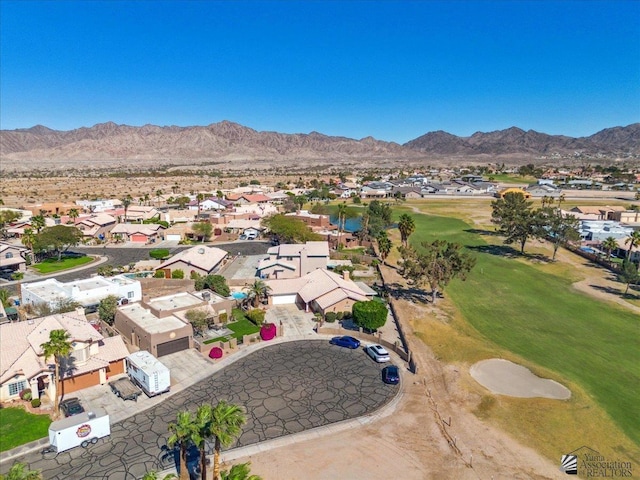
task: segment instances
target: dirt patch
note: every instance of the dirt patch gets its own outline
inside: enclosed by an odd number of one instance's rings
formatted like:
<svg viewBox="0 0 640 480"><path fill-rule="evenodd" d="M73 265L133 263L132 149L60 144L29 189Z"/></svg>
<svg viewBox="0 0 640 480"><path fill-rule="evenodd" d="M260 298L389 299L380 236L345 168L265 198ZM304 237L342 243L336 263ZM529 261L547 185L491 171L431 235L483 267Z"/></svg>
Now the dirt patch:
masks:
<svg viewBox="0 0 640 480"><path fill-rule="evenodd" d="M487 359L474 364L470 369L471 376L479 383L494 393L522 398L532 398L536 397L563 400L571 398L571 391L554 380L540 378L524 367L503 359Z"/></svg>

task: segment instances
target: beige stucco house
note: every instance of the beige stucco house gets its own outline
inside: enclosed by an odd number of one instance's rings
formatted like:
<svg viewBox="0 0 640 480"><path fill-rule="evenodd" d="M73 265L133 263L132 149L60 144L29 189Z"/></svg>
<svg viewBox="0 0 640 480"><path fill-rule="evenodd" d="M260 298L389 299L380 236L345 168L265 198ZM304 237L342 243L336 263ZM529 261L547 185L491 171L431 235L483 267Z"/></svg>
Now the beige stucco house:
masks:
<svg viewBox="0 0 640 480"><path fill-rule="evenodd" d="M192 272L202 275L208 275L213 273L222 265L228 254L227 252L221 249L204 245L199 245L180 252L170 258L157 267L156 270L164 270L166 278L170 278L173 271L177 270L181 270L185 273L185 278L189 278Z"/></svg>
<svg viewBox="0 0 640 480"><path fill-rule="evenodd" d="M312 272L317 269L326 269L329 258L329 246L327 241L310 241L303 244L283 244L269 248L267 253L268 257L260 260L257 270L257 275L264 279L277 279L298 278Z"/></svg>
<svg viewBox="0 0 640 480"><path fill-rule="evenodd" d="M23 389L30 388L34 396L45 395L52 399L56 394L61 395L70 393L87 387L106 383L109 377L125 372L123 360L129 353L121 337L103 337L87 320L83 312L79 310L71 313L58 314L22 322L0 324L0 402L19 398L19 394ZM51 357L45 359L40 345L48 341L51 330L61 329L69 333L73 350L71 354L63 363L61 370L61 383L56 387L54 376L54 361Z"/></svg>

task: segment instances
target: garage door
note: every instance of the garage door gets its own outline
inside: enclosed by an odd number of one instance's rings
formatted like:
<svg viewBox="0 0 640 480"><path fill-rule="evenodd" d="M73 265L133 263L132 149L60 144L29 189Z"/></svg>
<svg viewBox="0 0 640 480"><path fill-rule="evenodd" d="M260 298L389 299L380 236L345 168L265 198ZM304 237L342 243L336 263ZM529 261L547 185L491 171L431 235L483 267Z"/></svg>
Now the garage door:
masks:
<svg viewBox="0 0 640 480"><path fill-rule="evenodd" d="M293 294L294 295L286 295L272 296L272 304L275 305L295 304L297 295Z"/></svg>
<svg viewBox="0 0 640 480"><path fill-rule="evenodd" d="M174 340L157 345L157 357L159 357L184 350L189 348L189 337L184 337L179 339Z"/></svg>
<svg viewBox="0 0 640 480"><path fill-rule="evenodd" d="M146 235L140 234L135 234L131 236L130 239L131 242L135 242L146 243L148 239Z"/></svg>
<svg viewBox="0 0 640 480"><path fill-rule="evenodd" d="M169 241L175 241L179 242L182 239L180 234L167 234L166 236L166 240Z"/></svg>

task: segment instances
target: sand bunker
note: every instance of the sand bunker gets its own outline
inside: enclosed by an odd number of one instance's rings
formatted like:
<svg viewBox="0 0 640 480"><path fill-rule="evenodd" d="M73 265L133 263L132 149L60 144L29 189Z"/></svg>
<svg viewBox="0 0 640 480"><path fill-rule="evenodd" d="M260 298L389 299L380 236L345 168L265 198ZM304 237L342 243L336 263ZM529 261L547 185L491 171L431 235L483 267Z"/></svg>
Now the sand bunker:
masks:
<svg viewBox="0 0 640 480"><path fill-rule="evenodd" d="M476 381L494 393L516 397L527 398L539 397L564 400L571 398L571 391L555 381L538 377L524 367L503 359L491 359L478 362L471 367L470 374Z"/></svg>

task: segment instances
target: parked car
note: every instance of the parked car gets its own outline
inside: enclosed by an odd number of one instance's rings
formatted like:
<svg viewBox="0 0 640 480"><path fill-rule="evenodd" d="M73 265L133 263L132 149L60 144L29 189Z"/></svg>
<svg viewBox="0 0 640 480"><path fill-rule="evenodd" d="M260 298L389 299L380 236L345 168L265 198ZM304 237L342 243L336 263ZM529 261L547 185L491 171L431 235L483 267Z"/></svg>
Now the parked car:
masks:
<svg viewBox="0 0 640 480"><path fill-rule="evenodd" d="M239 240L247 240L247 235L243 234L242 233L239 237Z"/></svg>
<svg viewBox="0 0 640 480"><path fill-rule="evenodd" d="M398 384L400 380L398 367L394 365L390 365L382 369L382 379L384 383L391 384Z"/></svg>
<svg viewBox="0 0 640 480"><path fill-rule="evenodd" d="M78 398L69 398L60 402L60 408L63 412L66 418L68 417L82 413L85 411Z"/></svg>
<svg viewBox="0 0 640 480"><path fill-rule="evenodd" d="M331 344L352 349L357 349L360 345L360 341L353 337L349 336L342 336L338 337L335 337L330 340Z"/></svg>
<svg viewBox="0 0 640 480"><path fill-rule="evenodd" d="M390 362L390 356L387 350L380 345L375 344L367 347L365 347L365 352L374 360L379 363Z"/></svg>

